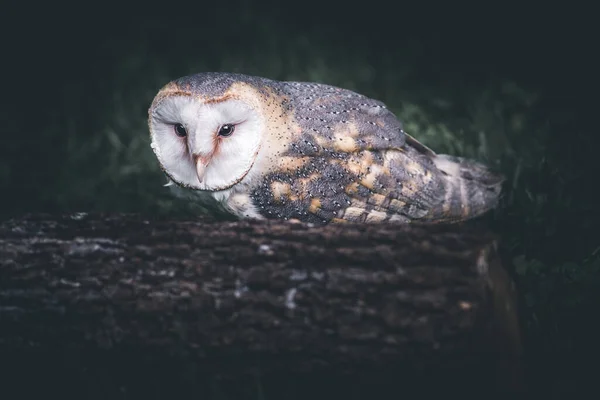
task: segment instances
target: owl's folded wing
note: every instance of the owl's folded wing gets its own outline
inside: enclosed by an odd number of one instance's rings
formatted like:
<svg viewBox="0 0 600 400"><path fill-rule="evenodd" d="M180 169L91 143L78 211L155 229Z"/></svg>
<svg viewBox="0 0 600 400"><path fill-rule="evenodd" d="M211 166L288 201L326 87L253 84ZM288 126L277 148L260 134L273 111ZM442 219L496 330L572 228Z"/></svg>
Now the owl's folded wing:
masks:
<svg viewBox="0 0 600 400"><path fill-rule="evenodd" d="M342 220L359 222L404 221L418 220L431 222L458 221L475 217L496 205L501 180L478 163L460 158L437 154L414 138L404 132L401 121L381 102L347 90L320 84L290 83L293 115L300 132L288 148L286 156L310 159L291 186L310 214L322 220Z"/></svg>
<svg viewBox="0 0 600 400"><path fill-rule="evenodd" d="M298 127L298 133L289 150L289 154L306 155L316 155L320 153L332 151L349 152L355 152L363 150L381 150L403 147L407 139L401 121L388 109L384 103L346 89L321 84L298 82L287 82L285 91L288 95L289 101L288 105L294 119L293 123Z"/></svg>

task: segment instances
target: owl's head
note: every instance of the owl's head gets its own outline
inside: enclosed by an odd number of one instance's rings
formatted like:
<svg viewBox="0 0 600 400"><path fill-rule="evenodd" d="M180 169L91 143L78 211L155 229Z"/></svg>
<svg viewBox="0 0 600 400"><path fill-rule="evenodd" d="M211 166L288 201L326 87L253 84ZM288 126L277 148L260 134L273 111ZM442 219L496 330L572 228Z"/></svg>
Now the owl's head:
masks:
<svg viewBox="0 0 600 400"><path fill-rule="evenodd" d="M265 122L259 109L255 91L249 85L235 86L240 82L234 75L205 73L182 78L170 83L160 90L149 109L149 127L153 149L163 170L174 183L187 188L211 191L225 190L242 181L248 173L256 160L265 128Z"/></svg>

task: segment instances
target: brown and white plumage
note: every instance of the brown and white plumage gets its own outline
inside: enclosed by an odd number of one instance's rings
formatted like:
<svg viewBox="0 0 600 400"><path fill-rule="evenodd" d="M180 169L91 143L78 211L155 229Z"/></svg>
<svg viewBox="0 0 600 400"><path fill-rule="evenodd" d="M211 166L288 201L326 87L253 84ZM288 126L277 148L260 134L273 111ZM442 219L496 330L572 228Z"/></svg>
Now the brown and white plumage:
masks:
<svg viewBox="0 0 600 400"><path fill-rule="evenodd" d="M409 221L437 222L466 220L483 214L497 204L503 179L475 161L435 153L404 132L401 123L383 103L351 91L319 83L287 82L237 74L203 73L177 79L160 90L149 109L149 125L154 151L164 172L178 186L208 193L239 217L294 219L319 223L350 221L356 222ZM186 136L179 135L182 125Z"/></svg>

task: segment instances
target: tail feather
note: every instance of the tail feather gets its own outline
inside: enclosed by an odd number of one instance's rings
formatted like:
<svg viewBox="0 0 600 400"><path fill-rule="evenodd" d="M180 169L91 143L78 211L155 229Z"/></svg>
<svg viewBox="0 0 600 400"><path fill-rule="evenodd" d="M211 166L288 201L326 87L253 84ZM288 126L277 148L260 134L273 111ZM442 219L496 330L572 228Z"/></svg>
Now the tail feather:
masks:
<svg viewBox="0 0 600 400"><path fill-rule="evenodd" d="M407 156L414 161L420 162L427 160L424 164L437 171L431 171L437 177L433 181L436 187L426 188L421 192L427 197L428 208L427 214L412 218L430 222L458 222L477 217L495 208L498 204L505 179L502 175L492 171L482 163L461 157L444 154L438 154L421 143L406 133Z"/></svg>
<svg viewBox="0 0 600 400"><path fill-rule="evenodd" d="M442 222L461 221L477 217L489 211L497 206L505 178L500 174L494 172L484 165L476 161L454 156L441 154L433 157L433 161L438 170L446 176L445 196L437 206L433 207L427 219Z"/></svg>

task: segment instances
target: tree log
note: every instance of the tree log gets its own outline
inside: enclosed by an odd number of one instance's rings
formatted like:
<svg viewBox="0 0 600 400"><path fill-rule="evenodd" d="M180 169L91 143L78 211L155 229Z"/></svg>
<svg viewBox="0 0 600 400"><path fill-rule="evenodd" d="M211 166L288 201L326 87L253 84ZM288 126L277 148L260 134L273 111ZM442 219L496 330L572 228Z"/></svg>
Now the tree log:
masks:
<svg viewBox="0 0 600 400"><path fill-rule="evenodd" d="M0 223L0 363L6 383L51 381L55 390L67 370L69 377L99 368L122 383L143 380L145 385L189 374L233 379L240 376L276 377L285 374L305 374L381 380L386 377L403 387L426 381L428 386L463 388L477 383L509 390L520 387L521 344L514 285L499 261L496 237L472 225L332 225L321 227L298 223L246 221L224 222L205 220L192 221L147 219L141 216L72 214L61 216L33 215Z"/></svg>

